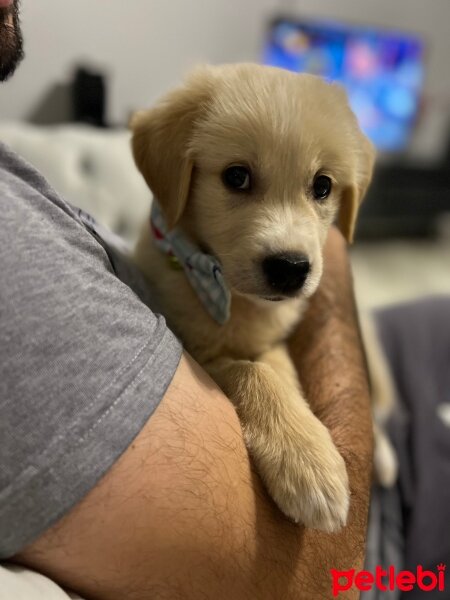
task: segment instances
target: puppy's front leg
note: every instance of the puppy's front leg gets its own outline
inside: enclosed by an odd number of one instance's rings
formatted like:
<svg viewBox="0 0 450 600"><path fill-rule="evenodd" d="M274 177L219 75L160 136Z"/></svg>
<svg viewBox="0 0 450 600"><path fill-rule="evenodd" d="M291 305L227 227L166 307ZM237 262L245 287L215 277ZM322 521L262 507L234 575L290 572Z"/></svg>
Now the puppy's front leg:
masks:
<svg viewBox="0 0 450 600"><path fill-rule="evenodd" d="M312 413L301 394L294 368L284 347L279 347L259 357L258 361L238 360L220 358L204 366L234 403L241 421L247 445L259 472L270 494L284 514L297 522L301 522L307 526L330 532L338 530L345 524L349 505L349 490L345 463L334 445L327 429Z"/></svg>

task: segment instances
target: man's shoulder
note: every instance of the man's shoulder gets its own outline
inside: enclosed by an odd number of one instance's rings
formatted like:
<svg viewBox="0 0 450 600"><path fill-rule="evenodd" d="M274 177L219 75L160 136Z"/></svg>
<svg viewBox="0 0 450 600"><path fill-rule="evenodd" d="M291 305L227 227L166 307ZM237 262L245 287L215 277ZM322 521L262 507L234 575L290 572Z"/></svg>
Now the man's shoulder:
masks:
<svg viewBox="0 0 450 600"><path fill-rule="evenodd" d="M94 260L97 269L111 271L138 295L143 302L154 309L158 309L154 296L140 273L130 260L130 249L124 240L94 219L89 213L72 205L60 196L37 170L5 145L0 143L0 197L3 207L0 216L2 224L2 235L0 241L4 275L8 273L16 279L22 275L25 267L31 263L42 262L56 268L55 260L64 256L71 256L71 261L80 260L92 266ZM69 268L66 259L65 270Z"/></svg>

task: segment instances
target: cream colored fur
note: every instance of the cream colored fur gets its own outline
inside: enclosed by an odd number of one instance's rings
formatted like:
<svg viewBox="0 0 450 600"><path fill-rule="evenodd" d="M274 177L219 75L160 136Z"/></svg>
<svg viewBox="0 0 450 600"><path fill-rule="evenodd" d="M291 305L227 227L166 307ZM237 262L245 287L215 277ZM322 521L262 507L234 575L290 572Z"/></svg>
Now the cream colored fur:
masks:
<svg viewBox="0 0 450 600"><path fill-rule="evenodd" d="M371 314L365 313L360 316L361 330L366 350L366 354L371 386L371 396L374 420L374 474L378 483L384 487L388 488L393 486L397 480L398 464L396 453L385 431L385 427L393 412L396 402L396 395L395 386L377 331L374 319Z"/></svg>
<svg viewBox="0 0 450 600"><path fill-rule="evenodd" d="M322 274L322 249L329 227L336 218L344 234L351 241L360 202L370 181L374 159L374 149L360 131L341 88L310 75L299 75L273 68L245 64L233 66L207 67L195 71L180 88L168 94L156 107L136 114L131 123L135 161L161 206L169 225L182 228L188 237L222 261L224 277L232 293L231 317L223 327L215 323L203 308L182 271L171 270L166 257L154 245L147 225L144 229L134 257L160 297L168 323L183 341L186 349L203 365L236 406L250 453L271 496L286 515L311 527L333 532L345 524L349 503L349 490L345 465L324 425L313 415L305 398L284 342L304 311L307 300L317 288ZM259 266L264 255L286 251L307 255L313 267L299 296L276 302ZM252 189L247 195L229 190L222 181L222 170L233 164L246 165L252 170ZM318 171L333 179L333 190L328 200L319 203L312 197L311 186Z"/></svg>

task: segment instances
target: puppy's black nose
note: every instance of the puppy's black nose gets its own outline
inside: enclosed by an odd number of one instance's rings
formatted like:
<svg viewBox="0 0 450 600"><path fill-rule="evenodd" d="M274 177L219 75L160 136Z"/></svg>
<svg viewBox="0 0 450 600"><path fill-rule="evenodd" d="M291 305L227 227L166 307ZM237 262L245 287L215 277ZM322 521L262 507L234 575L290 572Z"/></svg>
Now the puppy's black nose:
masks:
<svg viewBox="0 0 450 600"><path fill-rule="evenodd" d="M297 292L304 284L310 270L310 264L307 258L303 255L295 253L281 253L266 257L261 264L268 283L273 290L279 293L288 295Z"/></svg>

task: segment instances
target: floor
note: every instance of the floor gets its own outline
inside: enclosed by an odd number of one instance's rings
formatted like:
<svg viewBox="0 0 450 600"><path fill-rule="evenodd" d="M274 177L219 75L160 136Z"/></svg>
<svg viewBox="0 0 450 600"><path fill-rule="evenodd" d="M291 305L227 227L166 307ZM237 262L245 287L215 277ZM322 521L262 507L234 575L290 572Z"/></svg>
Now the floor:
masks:
<svg viewBox="0 0 450 600"><path fill-rule="evenodd" d="M361 309L367 309L410 300L424 295L446 294L450 295L450 237L447 233L434 242L419 240L406 241L400 240L372 243L358 243L351 250L352 263L354 274L356 296Z"/></svg>

